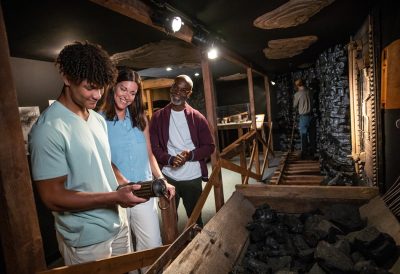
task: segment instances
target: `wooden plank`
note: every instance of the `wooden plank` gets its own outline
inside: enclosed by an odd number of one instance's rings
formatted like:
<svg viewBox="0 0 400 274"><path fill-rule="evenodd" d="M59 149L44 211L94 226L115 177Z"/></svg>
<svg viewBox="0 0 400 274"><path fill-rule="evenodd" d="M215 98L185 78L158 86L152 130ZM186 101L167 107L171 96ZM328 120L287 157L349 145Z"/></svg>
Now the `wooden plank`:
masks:
<svg viewBox="0 0 400 274"><path fill-rule="evenodd" d="M211 163L212 169L219 168L219 152L220 150L218 140L217 118L216 111L216 101L211 68L208 57L205 52L203 52L201 62L203 78L204 95L206 106L206 114L207 120L209 124L210 130L214 139L215 147L216 147L215 151L211 156ZM223 206L224 202L223 186L222 181L222 176L219 171L216 178L215 176L215 182L214 193L216 209L217 211Z"/></svg>
<svg viewBox="0 0 400 274"><path fill-rule="evenodd" d="M283 178L286 180L306 181L309 180L323 180L324 178L324 176L314 175L283 175Z"/></svg>
<svg viewBox="0 0 400 274"><path fill-rule="evenodd" d="M163 273L165 274L210 273L228 273L236 263L246 242L249 233L245 227L250 220L255 208L245 197L239 193L235 192L220 211L210 220L202 230L188 245Z"/></svg>
<svg viewBox="0 0 400 274"><path fill-rule="evenodd" d="M319 181L291 181L281 180L280 183L280 185L306 185L310 186L311 185L316 186L321 184L321 182Z"/></svg>
<svg viewBox="0 0 400 274"><path fill-rule="evenodd" d="M154 89L169 88L173 85L174 81L174 79L164 78L160 78L156 79L147 79L142 81L144 91L145 90L150 89Z"/></svg>
<svg viewBox="0 0 400 274"><path fill-rule="evenodd" d="M109 258L75 265L67 266L60 267L45 271L36 272L36 274L79 274L83 273L88 274L107 274L112 273L117 274L124 273L150 265L169 247L169 245L165 245L153 249L145 250L128 254L116 256Z"/></svg>
<svg viewBox="0 0 400 274"><path fill-rule="evenodd" d="M256 141L254 141L252 150L251 155L249 162L249 163L246 169L248 170L252 170L250 169L252 168L257 149L256 146L257 145ZM247 176L249 175L245 176L244 180L242 180L243 185L244 184L248 184L249 176ZM259 172L256 173L259 174Z"/></svg>
<svg viewBox="0 0 400 274"><path fill-rule="evenodd" d="M46 269L43 247L34 199L28 163L19 116L17 96L11 69L7 37L5 27L1 5L0 6L0 92L1 96L0 105L0 210L0 223L1 239L3 260L7 273L27 274Z"/></svg>
<svg viewBox="0 0 400 274"><path fill-rule="evenodd" d="M169 201L165 198L160 197L162 198L159 198L159 204L161 209L162 228L163 238L163 242L166 244L170 244L175 241L175 240L178 236L177 218L176 203L174 198L170 201Z"/></svg>
<svg viewBox="0 0 400 274"><path fill-rule="evenodd" d="M171 261L178 256L179 253L186 247L187 243L193 239L198 228L195 224L194 224L185 229L185 230L176 240L173 244L169 246L167 250L166 249L160 257L147 269L146 273L153 273L155 274L162 273L163 268Z"/></svg>
<svg viewBox="0 0 400 274"><path fill-rule="evenodd" d="M320 174L320 170L319 169L317 170L318 169L313 170L307 169L303 169L305 170L293 170L295 171L290 170L286 170L285 173L285 174L290 175L318 175Z"/></svg>
<svg viewBox="0 0 400 274"><path fill-rule="evenodd" d="M210 176L209 180L206 184L194 208L191 215L188 220L185 228L187 228L191 226L196 222L200 215L202 209L206 201L210 191L213 185L216 187L220 187L221 183L222 182L217 179L221 176L221 169L220 162L218 162L217 166L214 168ZM219 210L216 207L217 211Z"/></svg>
<svg viewBox="0 0 400 274"><path fill-rule="evenodd" d="M255 173L249 170L248 170L230 162L229 161L222 158L220 159L221 165L221 167L228 169L246 176L249 176L259 181L260 179L261 181L261 175Z"/></svg>
<svg viewBox="0 0 400 274"><path fill-rule="evenodd" d="M252 123L252 128L254 129L256 136L257 134L255 106L254 97L254 92L253 75L252 70L249 66L247 69L248 87L249 96L250 108L250 115ZM259 156L258 145L256 141L253 141L253 145L255 148L255 165L256 173L260 175L260 167Z"/></svg>
<svg viewBox="0 0 400 274"><path fill-rule="evenodd" d="M279 211L290 213L299 213L308 212L319 207L324 207L329 204L337 202L350 203L361 205L367 202L372 198L378 195L378 188L374 187L342 186L319 186L281 185L250 184L252 185L236 185L236 190L240 192L253 203L254 206L259 206L266 202Z"/></svg>
<svg viewBox="0 0 400 274"><path fill-rule="evenodd" d="M151 119L153 112L153 104L152 100L151 91L150 89L146 89L145 91L146 95L147 107L149 120Z"/></svg>
<svg viewBox="0 0 400 274"><path fill-rule="evenodd" d="M271 104L270 87L269 80L267 76L265 76L264 79L264 84L266 96L266 106L268 123L268 127L271 128L272 128L272 117ZM271 139L272 148L273 147L273 143Z"/></svg>
<svg viewBox="0 0 400 274"><path fill-rule="evenodd" d="M149 6L148 6L141 1L137 0L123 1L125 0L89 0L95 3L111 10L126 16L163 32L166 32L164 28L154 24L153 23L150 15L152 11ZM179 32L172 33L168 33L168 35L174 36L185 41L190 43L192 39L193 35L193 30L187 25L183 25Z"/></svg>

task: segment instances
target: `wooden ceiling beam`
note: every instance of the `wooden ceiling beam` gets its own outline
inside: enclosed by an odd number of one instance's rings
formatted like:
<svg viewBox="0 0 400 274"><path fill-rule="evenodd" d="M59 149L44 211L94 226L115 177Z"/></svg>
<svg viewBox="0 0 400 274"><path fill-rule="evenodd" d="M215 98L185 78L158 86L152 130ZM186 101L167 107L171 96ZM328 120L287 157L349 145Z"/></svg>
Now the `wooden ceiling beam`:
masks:
<svg viewBox="0 0 400 274"><path fill-rule="evenodd" d="M151 18L152 8L145 4L141 1L137 0L89 0L92 2L133 19L156 29L163 32L166 32L164 28L157 25L153 23ZM182 25L181 31L174 33L168 33L170 35L183 40L190 43L192 39L193 35L193 31L190 27L186 25Z"/></svg>
<svg viewBox="0 0 400 274"><path fill-rule="evenodd" d="M163 32L166 32L165 29L153 23L151 18L152 8L147 5L139 0L89 0L92 2L133 19L156 29ZM266 74L256 70L252 68L251 64L242 57L230 50L224 47L220 47L221 54L223 58L235 64L237 64L246 68L251 68L254 72L263 76L266 76ZM194 30L187 25L183 25L180 31L173 33L168 34L185 41L192 44L192 39L194 35Z"/></svg>
<svg viewBox="0 0 400 274"><path fill-rule="evenodd" d="M143 88L144 90L149 89L154 89L169 88L171 87L174 81L173 79L165 78L160 78L156 79L153 79L143 80L142 85L143 83Z"/></svg>

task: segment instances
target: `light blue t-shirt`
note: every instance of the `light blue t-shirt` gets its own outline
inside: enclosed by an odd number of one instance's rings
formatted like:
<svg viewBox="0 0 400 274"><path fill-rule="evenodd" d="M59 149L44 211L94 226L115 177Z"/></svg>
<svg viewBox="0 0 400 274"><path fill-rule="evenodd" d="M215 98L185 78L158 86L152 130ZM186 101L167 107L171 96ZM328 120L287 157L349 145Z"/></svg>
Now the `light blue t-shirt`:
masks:
<svg viewBox="0 0 400 274"><path fill-rule="evenodd" d="M108 142L106 125L104 119L94 111L89 110L89 117L86 121L56 101L42 113L33 127L29 135L29 146L31 158L32 176L35 181L49 179L67 175L65 185L66 189L85 192L110 192L116 189L118 184L111 166L110 150ZM103 208L78 212L54 212L57 231L62 235L66 243L75 247L81 247L106 241L118 233L121 223L118 206L110 208Z"/></svg>
<svg viewBox="0 0 400 274"><path fill-rule="evenodd" d="M111 157L112 161L127 179L132 182L147 181L152 179L152 175L144 133L136 127L133 128L131 123L129 111L126 111L126 115L124 120L106 120L108 132L108 137L111 149Z"/></svg>

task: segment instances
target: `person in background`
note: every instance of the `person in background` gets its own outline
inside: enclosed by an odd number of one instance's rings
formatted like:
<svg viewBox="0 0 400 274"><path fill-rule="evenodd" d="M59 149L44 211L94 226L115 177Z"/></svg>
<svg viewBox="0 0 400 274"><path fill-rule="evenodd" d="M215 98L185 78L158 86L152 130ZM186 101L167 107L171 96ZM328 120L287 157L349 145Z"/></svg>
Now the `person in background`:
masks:
<svg viewBox="0 0 400 274"><path fill-rule="evenodd" d="M175 196L177 208L181 197L188 217L191 215L198 199L202 191L202 181L208 181L208 173L206 161L215 150L215 146L207 120L200 112L193 108L186 102L192 93L193 83L190 77L186 75L179 75L175 79L170 91L170 95L171 101L168 105L154 113L150 125L150 137L153 152L168 182L176 187L176 196ZM202 226L203 224L201 214L196 223Z"/></svg>
<svg viewBox="0 0 400 274"><path fill-rule="evenodd" d="M106 51L96 44L76 42L64 47L55 61L64 83L61 93L57 100L42 113L32 128L29 137L32 176L41 198L46 206L53 211L59 248L66 265L76 264L106 258L131 252L130 237L125 207L132 207L147 201L134 195L132 191L140 189L140 186L128 186L115 191L119 183L123 184L128 182L113 171L105 120L93 110L107 86L115 83L116 71Z"/></svg>
<svg viewBox="0 0 400 274"><path fill-rule="evenodd" d="M100 108L100 113L105 118L107 125L109 141L111 149L111 156L112 162L125 178L131 182L148 181L154 178L161 178L165 180L154 156L151 147L150 142L148 121L144 111L142 96L142 84L141 79L137 72L128 67L118 67L118 76L115 86L110 89L103 103ZM162 245L157 208L156 198L151 198L146 202L131 208L127 209L129 223L136 240L136 244L135 251L154 248ZM175 196L175 187L167 183L167 188L170 200Z"/></svg>
<svg viewBox="0 0 400 274"><path fill-rule="evenodd" d="M311 106L311 98L309 90L305 88L304 84L301 78L295 81L295 88L296 92L294 95L293 103L293 107L299 115L298 122L299 131L301 138L301 154L302 160L310 156L311 156L311 151L313 151L310 144L309 133L310 125L312 117L311 114L312 107Z"/></svg>

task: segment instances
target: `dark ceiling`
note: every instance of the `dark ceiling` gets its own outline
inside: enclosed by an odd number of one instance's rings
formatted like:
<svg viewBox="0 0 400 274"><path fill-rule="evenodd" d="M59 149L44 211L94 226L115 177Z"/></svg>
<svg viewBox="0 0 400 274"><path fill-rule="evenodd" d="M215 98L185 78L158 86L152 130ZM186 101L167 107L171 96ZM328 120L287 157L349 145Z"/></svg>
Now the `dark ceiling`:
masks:
<svg viewBox="0 0 400 274"><path fill-rule="evenodd" d="M187 16L192 21L187 23L202 27L220 39L222 45L243 57L257 69L268 74L292 71L304 63L313 63L321 52L329 47L339 43L346 44L349 40L350 36L355 34L367 17L369 9L374 2L370 0L337 0L323 9L304 24L283 29L266 30L254 27L253 22L256 18L288 2L284 0L246 0L174 0L162 1L148 0L143 2L149 5L159 4L166 4ZM34 1L10 0L1 0L11 56L46 61L53 61L59 51L66 43L86 40L100 44L111 54L135 49L148 43L168 39L177 39L172 36L103 7L89 1L77 0L38 0ZM317 35L319 40L302 53L291 58L276 60L267 59L262 51L270 40L297 37L307 35ZM215 60L215 71L220 75L230 73L245 72L242 68L227 68L226 62L221 62L220 67ZM178 71L167 72L162 68L147 68L146 73L156 77L162 77L174 76ZM184 68L178 72L182 73Z"/></svg>

